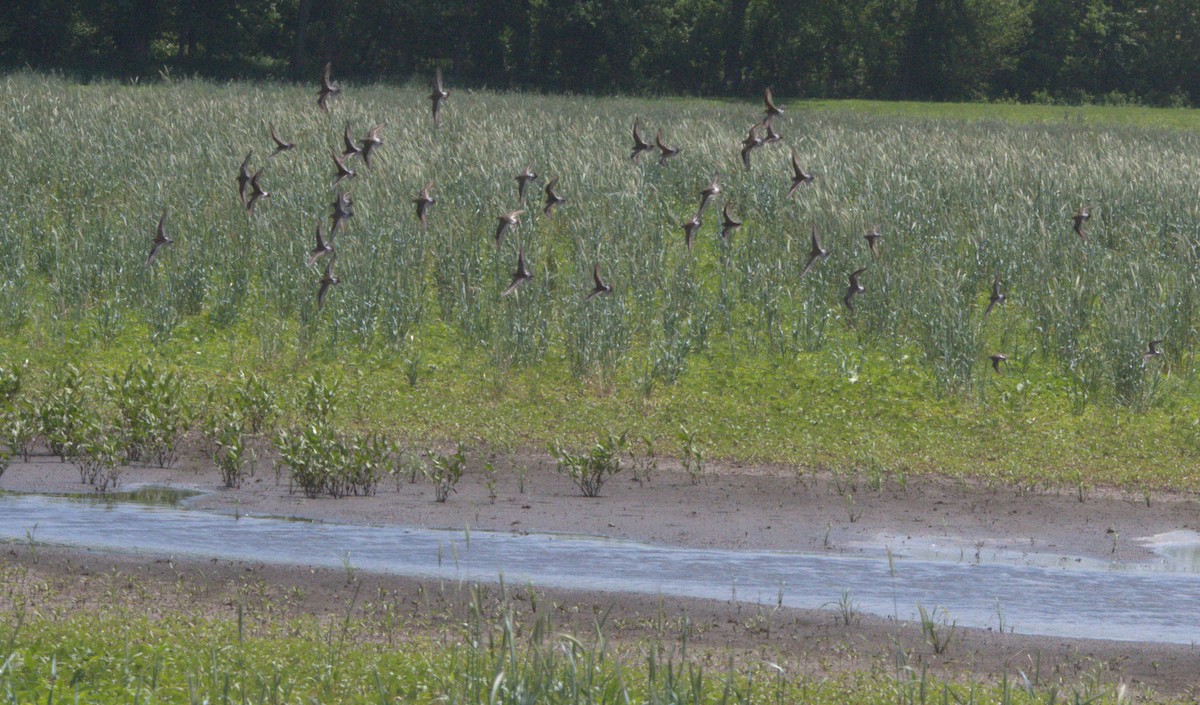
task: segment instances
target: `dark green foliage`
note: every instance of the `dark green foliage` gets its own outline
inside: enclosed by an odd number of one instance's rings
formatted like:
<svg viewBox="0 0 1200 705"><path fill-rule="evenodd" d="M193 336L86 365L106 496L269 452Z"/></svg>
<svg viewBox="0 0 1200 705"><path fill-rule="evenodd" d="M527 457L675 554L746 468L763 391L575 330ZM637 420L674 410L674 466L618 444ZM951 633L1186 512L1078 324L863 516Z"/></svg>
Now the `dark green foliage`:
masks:
<svg viewBox="0 0 1200 705"><path fill-rule="evenodd" d="M0 9L0 64L138 77L196 73L217 77L283 75L314 83L324 61L334 60L339 76L426 80L435 65L448 69L456 85L519 86L567 92L661 92L743 96L770 84L779 96L906 98L950 100L989 98L1177 104L1200 101L1200 73L1193 68L1200 48L1200 9L1193 0L713 0L579 2L574 0L461 0L372 3L364 1L265 0L194 2L137 0L13 0Z"/></svg>

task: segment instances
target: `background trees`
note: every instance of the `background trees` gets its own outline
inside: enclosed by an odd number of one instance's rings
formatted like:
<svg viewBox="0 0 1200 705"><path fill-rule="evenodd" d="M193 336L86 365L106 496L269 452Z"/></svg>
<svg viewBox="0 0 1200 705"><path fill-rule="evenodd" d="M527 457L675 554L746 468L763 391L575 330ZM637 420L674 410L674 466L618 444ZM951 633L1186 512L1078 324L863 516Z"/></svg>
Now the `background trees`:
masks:
<svg viewBox="0 0 1200 705"><path fill-rule="evenodd" d="M115 76L154 75L162 68L217 77L274 75L309 79L326 59L336 61L341 77L405 79L444 65L456 83L580 92L661 92L719 95L748 93L768 84L783 96L912 98L946 100L988 98L1137 101L1193 105L1200 101L1200 5L1190 0L374 0L8 0L0 10L0 64Z"/></svg>

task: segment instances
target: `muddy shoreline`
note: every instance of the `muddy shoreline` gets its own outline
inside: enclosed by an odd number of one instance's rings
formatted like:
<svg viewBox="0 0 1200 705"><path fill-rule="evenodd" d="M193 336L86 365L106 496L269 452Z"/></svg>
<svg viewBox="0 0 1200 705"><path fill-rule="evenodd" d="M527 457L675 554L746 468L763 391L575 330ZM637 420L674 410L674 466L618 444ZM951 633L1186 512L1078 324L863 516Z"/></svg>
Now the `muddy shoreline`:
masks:
<svg viewBox="0 0 1200 705"><path fill-rule="evenodd" d="M676 546L826 552L850 555L882 542L900 551L931 538L965 550L1029 552L1125 562L1160 560L1140 539L1172 531L1200 529L1200 504L1195 496L1166 493L1136 497L1115 492L1040 492L939 478L873 481L776 467L717 465L699 484L671 462L663 462L648 480L633 481L628 471L609 481L599 498L586 498L539 455L494 456L473 453L465 477L447 503L436 503L429 483L404 477L385 481L375 496L309 499L289 491L285 474L277 477L266 453L253 476L237 491L221 488L218 471L199 453L183 459L172 469L136 466L125 468L122 485L159 484L196 489L206 493L188 502L196 508L357 524L542 533L589 534ZM696 647L774 658L809 673L893 667L898 647L942 677L991 679L1034 668L1068 685L1086 677L1197 702L1200 691L1200 647L1000 634L987 629L961 629L947 655L933 655L914 624L863 615L847 627L832 610L773 609L748 603L540 589L541 601L570 618L613 607L614 639L671 638L660 625L664 615L677 621L684 612L697 632L689 637ZM347 576L337 570L122 554L49 546L32 549L18 542L2 546L4 568L56 585L64 600L87 600L87 582L116 574L138 581L160 611L172 610L179 581L192 585L206 608L223 615L238 586L254 581L282 594L303 585L306 597L295 607L314 614L333 614L346 607ZM415 629L444 635L469 598L460 584L363 573L358 577L369 590L412 603L415 595L436 596L438 607L411 623ZM0 479L0 491L66 493L85 491L73 466L40 455L27 463L15 462ZM481 470L485 459L496 466L495 484L490 489Z"/></svg>

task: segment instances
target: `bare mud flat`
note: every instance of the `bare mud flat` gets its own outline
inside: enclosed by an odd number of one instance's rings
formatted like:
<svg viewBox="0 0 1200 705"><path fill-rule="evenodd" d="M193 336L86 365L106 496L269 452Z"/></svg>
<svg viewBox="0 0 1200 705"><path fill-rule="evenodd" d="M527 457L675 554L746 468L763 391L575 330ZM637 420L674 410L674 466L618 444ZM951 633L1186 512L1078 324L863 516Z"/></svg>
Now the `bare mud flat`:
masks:
<svg viewBox="0 0 1200 705"><path fill-rule="evenodd" d="M1126 495L1110 492L1033 492L937 478L875 483L773 467L717 466L699 483L667 461L646 481L633 481L627 472L607 482L600 498L586 499L545 457L494 458L497 471L493 498L475 455L456 493L444 504L435 503L429 483L404 477L385 481L375 496L311 499L289 491L285 473L277 480L269 461L260 461L257 473L238 490L222 489L219 474L203 456L186 458L170 469L136 466L125 469L122 485L162 484L205 492L187 503L193 508L367 525L394 525L510 532L588 534L692 548L779 550L854 555L886 547L896 552L958 551L968 562L976 552L1058 559L1152 564L1163 559L1154 549L1152 537L1200 530L1200 502L1191 495ZM935 656L915 625L862 614L847 627L835 610L775 609L735 600L668 599L634 594L538 590L540 604L553 605L563 620L588 633L594 613L612 606L610 639L672 638L662 619L677 625L687 614L691 645L721 662L727 650L811 673L894 669L898 647L908 652L910 664L947 677L995 678L1039 671L1045 679L1071 684L1087 677L1193 701L1200 697L1200 646L1041 637L960 627L948 652ZM2 562L21 569L24 581L47 581L61 599L86 604L96 580L128 581L130 597L163 613L190 604L224 615L248 584L278 595L294 595L290 608L320 615L344 612L351 591L345 571L167 557L133 556L65 547L31 547L17 543L4 547ZM446 635L467 604L469 588L456 583L360 573L362 594L392 595L412 608L408 629ZM0 479L0 490L48 493L86 492L73 466L41 455L28 463L14 463Z"/></svg>

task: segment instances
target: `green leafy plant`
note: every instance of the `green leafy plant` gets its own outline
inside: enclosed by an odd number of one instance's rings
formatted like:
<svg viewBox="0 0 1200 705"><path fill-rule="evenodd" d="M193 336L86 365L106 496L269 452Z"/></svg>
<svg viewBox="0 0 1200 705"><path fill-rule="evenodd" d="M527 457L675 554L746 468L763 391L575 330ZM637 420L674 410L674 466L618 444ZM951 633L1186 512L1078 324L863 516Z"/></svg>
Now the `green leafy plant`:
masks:
<svg viewBox="0 0 1200 705"><path fill-rule="evenodd" d="M571 479L586 497L597 497L606 481L622 469L621 457L625 451L627 443L627 431L618 436L610 433L604 438L599 440L583 453L573 453L567 450L557 441L550 446L550 452L557 462L557 470Z"/></svg>
<svg viewBox="0 0 1200 705"><path fill-rule="evenodd" d="M112 430L104 427L94 416L85 420L77 430L74 438L70 441L72 461L80 472L81 482L92 485L97 491L102 492L119 486L122 472L121 459L121 444Z"/></svg>
<svg viewBox="0 0 1200 705"><path fill-rule="evenodd" d="M933 650L935 654L942 654L946 652L956 632L956 622L949 621L949 616L945 608L935 608L932 612L928 612L923 606L918 605L920 620L921 631L927 643ZM937 615L941 612L940 621Z"/></svg>
<svg viewBox="0 0 1200 705"><path fill-rule="evenodd" d="M90 412L88 395L81 372L72 365L68 364L54 372L50 379L50 392L35 406L41 431L51 452L65 462L73 453L73 441L78 439Z"/></svg>
<svg viewBox="0 0 1200 705"><path fill-rule="evenodd" d="M465 448L460 443L453 454L443 454L434 450L429 451L430 464L423 469L427 477L433 482L435 491L435 501L439 503L446 502L450 493L456 491L456 486L464 473L466 461Z"/></svg>
<svg viewBox="0 0 1200 705"><path fill-rule="evenodd" d="M248 373L239 371L241 384L234 393L234 403L245 423L247 430L252 434L258 435L279 413L278 396L268 382L252 372Z"/></svg>
<svg viewBox="0 0 1200 705"><path fill-rule="evenodd" d="M130 461L153 461L160 467L170 467L178 459L179 443L188 426L188 422L181 375L174 371L160 372L150 360L140 363L131 363L124 372L107 377L105 381L107 394L114 402L119 412L126 459Z"/></svg>
<svg viewBox="0 0 1200 705"><path fill-rule="evenodd" d="M245 422L239 411L232 409L221 414L210 424L207 435L215 447L212 457L221 474L223 485L227 488L239 488L247 475L248 468L252 467L255 460L255 454L252 448L248 448L245 442L244 432Z"/></svg>
<svg viewBox="0 0 1200 705"><path fill-rule="evenodd" d="M704 475L705 465L705 450L700 440L696 429L689 430L681 425L676 437L680 445L680 459L693 484L698 484Z"/></svg>

